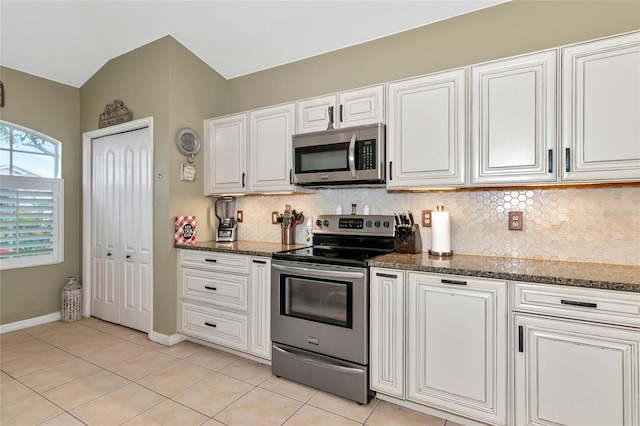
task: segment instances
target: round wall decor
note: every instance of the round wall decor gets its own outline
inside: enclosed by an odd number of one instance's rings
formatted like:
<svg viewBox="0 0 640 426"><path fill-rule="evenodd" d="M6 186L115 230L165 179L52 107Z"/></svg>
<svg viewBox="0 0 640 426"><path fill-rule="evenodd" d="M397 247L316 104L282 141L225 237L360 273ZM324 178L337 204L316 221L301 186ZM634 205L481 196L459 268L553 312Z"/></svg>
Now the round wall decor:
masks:
<svg viewBox="0 0 640 426"><path fill-rule="evenodd" d="M201 145L200 139L196 131L190 128L183 128L178 131L176 139L176 143L178 148L180 152L188 157L189 164L195 162L195 156L199 152Z"/></svg>

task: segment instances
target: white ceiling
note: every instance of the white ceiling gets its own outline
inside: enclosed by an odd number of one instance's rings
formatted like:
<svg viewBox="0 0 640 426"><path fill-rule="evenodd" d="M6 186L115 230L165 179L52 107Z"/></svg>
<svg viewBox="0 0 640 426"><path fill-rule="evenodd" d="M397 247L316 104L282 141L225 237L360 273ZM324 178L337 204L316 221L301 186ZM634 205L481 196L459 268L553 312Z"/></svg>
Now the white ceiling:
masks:
<svg viewBox="0 0 640 426"><path fill-rule="evenodd" d="M283 1L116 1L112 0L56 1L0 0L0 65L76 87L80 87L109 60L169 34L227 79L233 78L375 39L501 3L509 0L331 1L297 0Z"/></svg>

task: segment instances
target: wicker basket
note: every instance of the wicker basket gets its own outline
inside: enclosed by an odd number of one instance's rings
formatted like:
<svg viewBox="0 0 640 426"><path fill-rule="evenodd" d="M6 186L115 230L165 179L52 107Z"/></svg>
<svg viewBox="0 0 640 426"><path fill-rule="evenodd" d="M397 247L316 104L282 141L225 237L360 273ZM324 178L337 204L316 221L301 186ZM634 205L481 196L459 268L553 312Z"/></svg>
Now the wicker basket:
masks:
<svg viewBox="0 0 640 426"><path fill-rule="evenodd" d="M61 322L73 322L82 319L82 289L75 289L71 290L62 290L62 299Z"/></svg>

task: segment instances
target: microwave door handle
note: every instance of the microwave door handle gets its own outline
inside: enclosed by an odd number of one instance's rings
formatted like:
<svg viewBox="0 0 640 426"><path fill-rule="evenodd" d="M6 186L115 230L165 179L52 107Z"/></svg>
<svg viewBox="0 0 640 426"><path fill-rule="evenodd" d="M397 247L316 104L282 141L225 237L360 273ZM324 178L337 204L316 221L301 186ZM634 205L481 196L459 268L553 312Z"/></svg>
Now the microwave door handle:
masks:
<svg viewBox="0 0 640 426"><path fill-rule="evenodd" d="M354 132L351 138L349 146L348 155L348 163L352 178L356 178L355 154L355 146L357 137L357 133Z"/></svg>

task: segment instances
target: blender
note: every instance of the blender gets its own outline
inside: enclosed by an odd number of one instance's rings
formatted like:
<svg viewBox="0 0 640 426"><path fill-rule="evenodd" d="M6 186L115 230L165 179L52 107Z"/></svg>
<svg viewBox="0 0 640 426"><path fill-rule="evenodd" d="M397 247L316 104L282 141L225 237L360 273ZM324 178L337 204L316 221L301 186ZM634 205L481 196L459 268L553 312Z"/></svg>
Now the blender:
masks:
<svg viewBox="0 0 640 426"><path fill-rule="evenodd" d="M236 241L237 237L236 208L235 210L235 198L226 196L228 197L218 197L215 203L215 214L219 221L219 222L216 234L216 242L231 242Z"/></svg>

